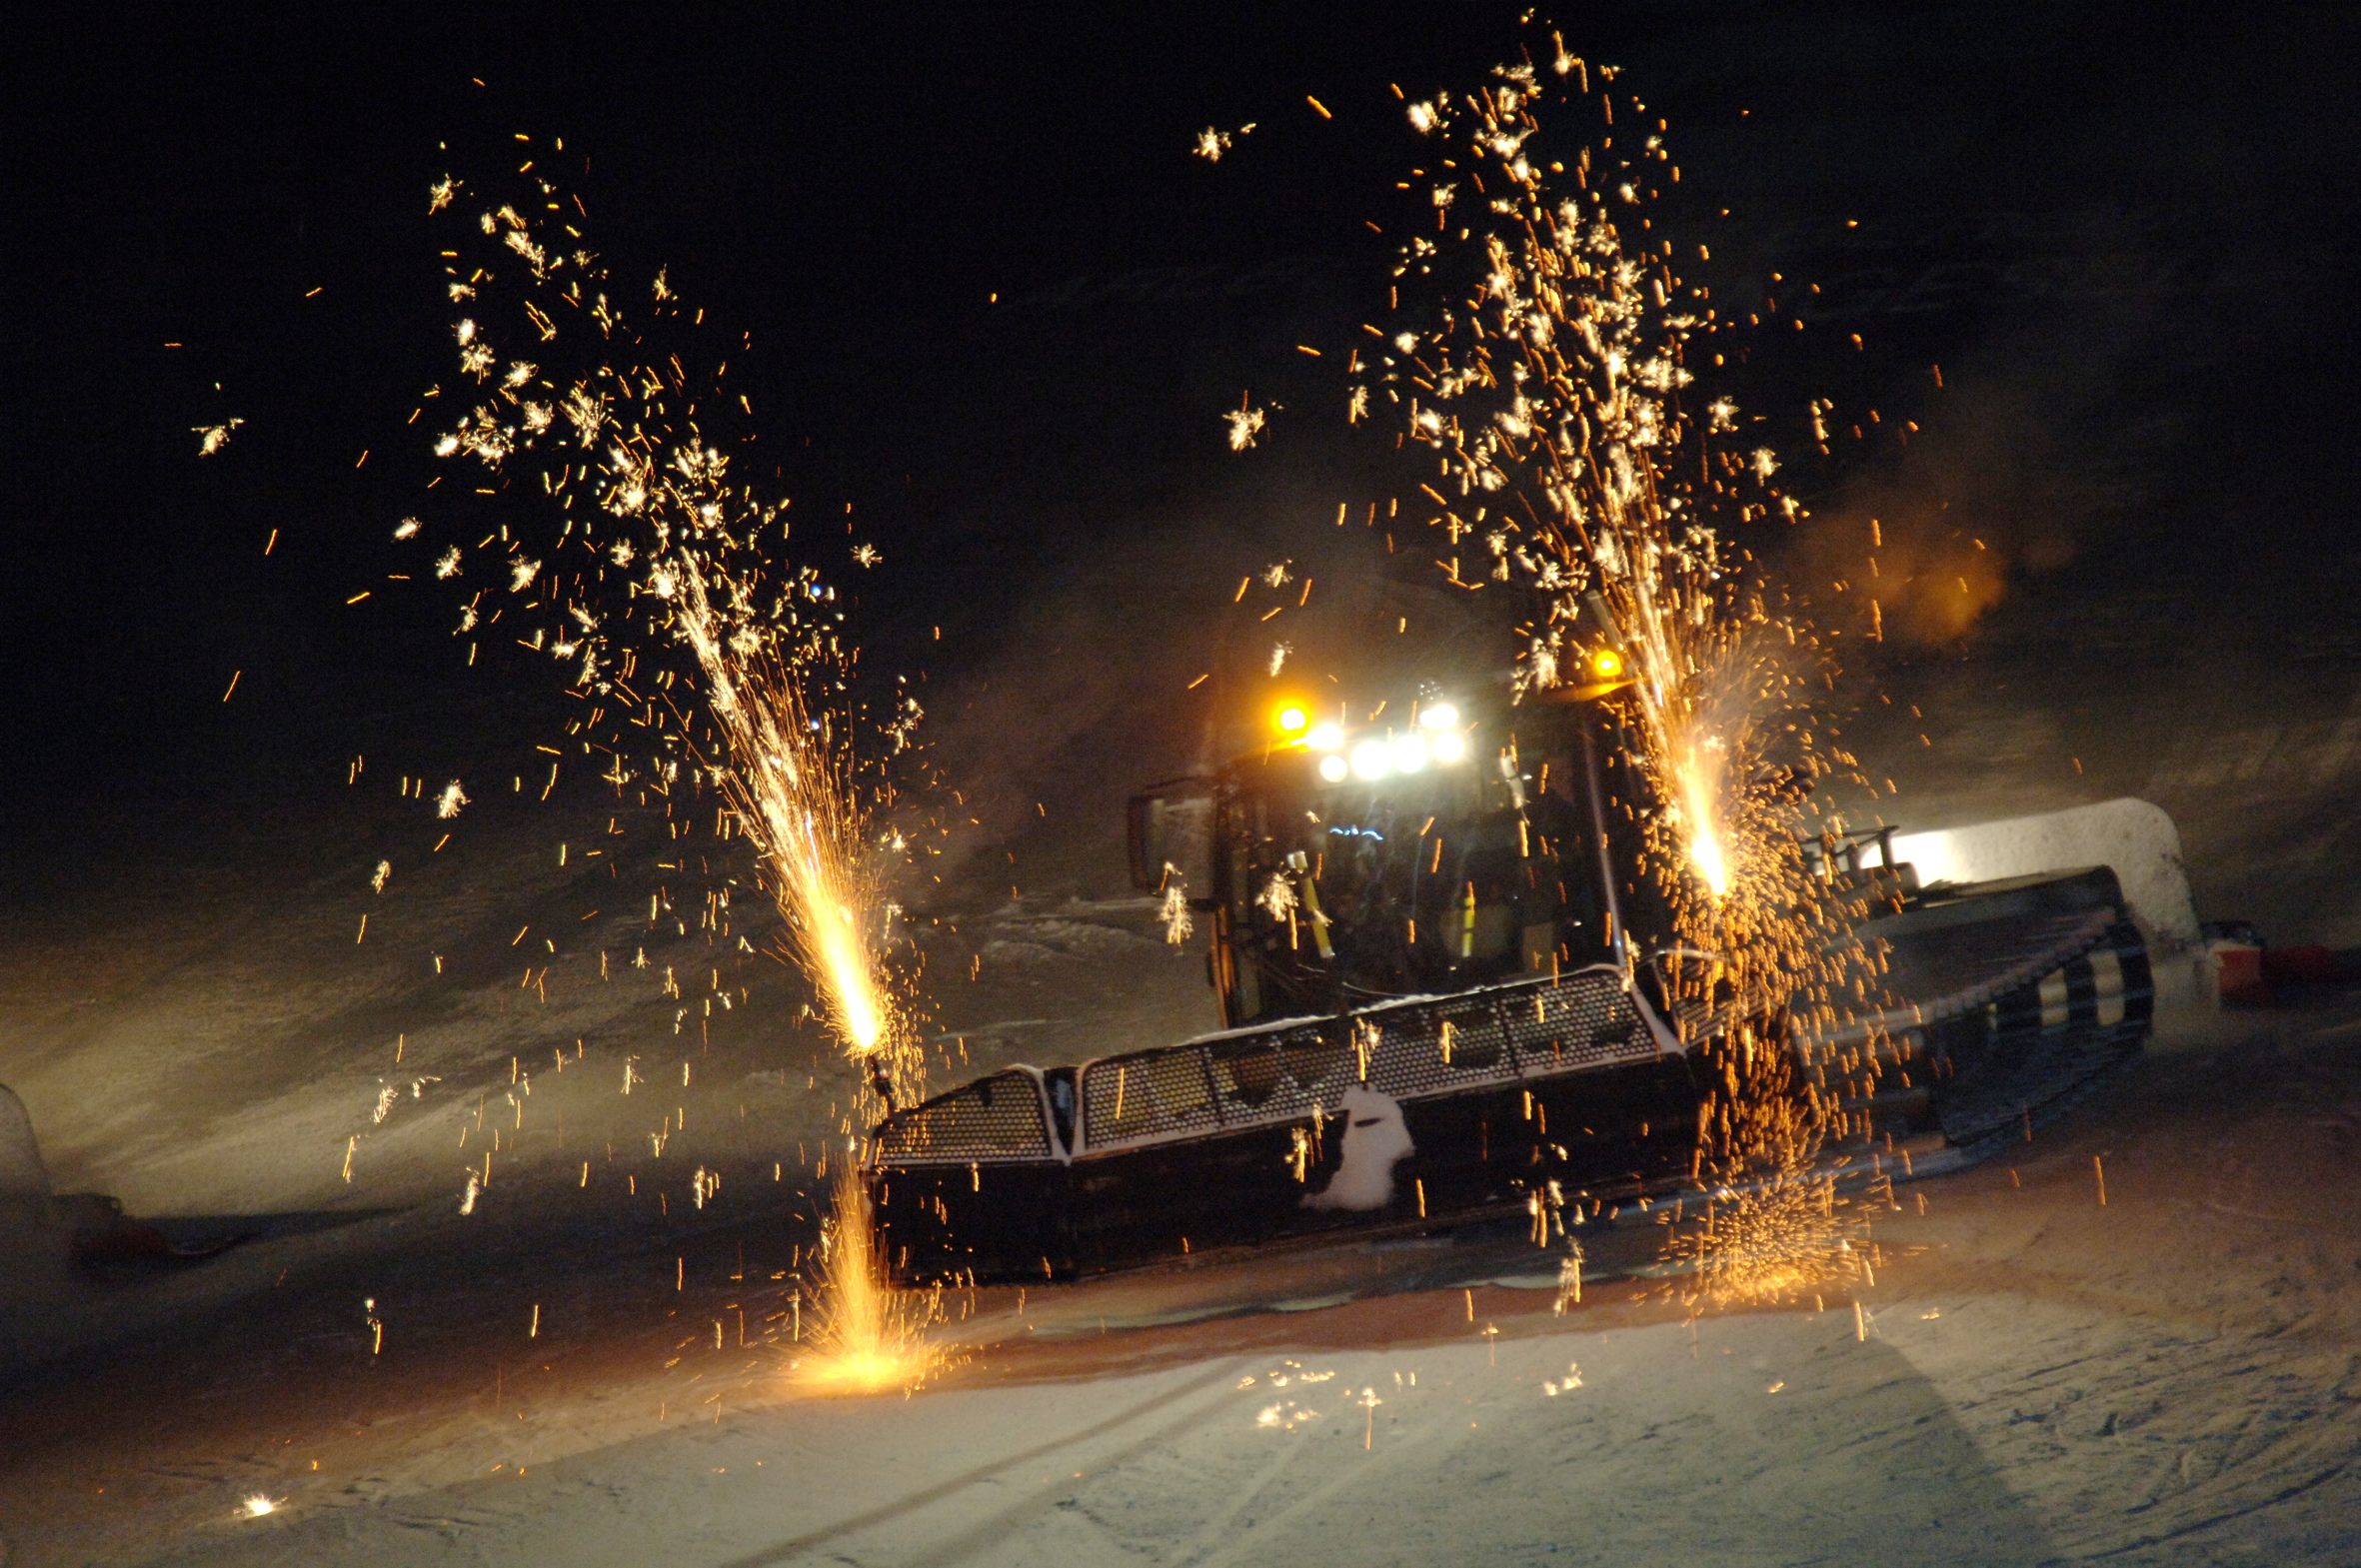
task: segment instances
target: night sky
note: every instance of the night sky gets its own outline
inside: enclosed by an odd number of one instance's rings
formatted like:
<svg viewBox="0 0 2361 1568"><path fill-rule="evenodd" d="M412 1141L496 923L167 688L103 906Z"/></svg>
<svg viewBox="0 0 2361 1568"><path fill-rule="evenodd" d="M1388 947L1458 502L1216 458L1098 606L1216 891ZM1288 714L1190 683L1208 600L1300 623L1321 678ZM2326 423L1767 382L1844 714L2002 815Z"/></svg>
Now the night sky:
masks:
<svg viewBox="0 0 2361 1568"><path fill-rule="evenodd" d="M1469 85L1519 46L1512 7L1355 6L816 8L609 13L548 6L259 13L51 13L10 40L1 502L15 559L0 614L11 680L0 757L9 790L46 808L193 798L302 801L368 747L465 759L525 744L535 689L458 670L439 596L392 592L391 523L420 506L431 429L402 423L449 356L427 183L509 163L527 132L590 206L593 239L623 277L668 276L733 344L770 482L814 514L851 514L887 564L853 582L833 537L810 548L852 590L869 670L924 670L939 683L1046 654L1026 643L1090 596L1103 647L1156 648L1146 693L1202 661L1237 574L1314 550L1335 503L1391 493L1380 442L1344 430L1334 350L1381 310L1403 171L1420 156L1392 91ZM1799 582L1844 564L1839 525L1876 510L1938 557L1963 526L1988 546L1995 610L1966 626L1930 619L1854 669L1907 690L1911 667L2037 648L2063 607L2102 603L2130 624L2112 669L2169 664L2195 638L2218 660L2349 659L2353 450L2344 426L2354 311L2356 129L2340 108L2356 23L2343 7L1665 5L1570 8L1556 25L1667 120L1683 183L1657 221L1715 258L1687 269L1726 301L1784 291L1811 330L1759 341L1728 385L1791 448L1810 397L1885 423L1785 476L1825 522L1821 538L1748 541ZM1262 446L1231 455L1218 416L1245 395L1274 411ZM1258 124L1218 166L1188 155L1197 131ZM1183 753L1187 727L1160 706L1147 759ZM243 419L226 451L200 461L192 427ZM1107 750L1129 696L1074 744ZM1924 427L1907 451L1882 436L1907 419Z"/></svg>

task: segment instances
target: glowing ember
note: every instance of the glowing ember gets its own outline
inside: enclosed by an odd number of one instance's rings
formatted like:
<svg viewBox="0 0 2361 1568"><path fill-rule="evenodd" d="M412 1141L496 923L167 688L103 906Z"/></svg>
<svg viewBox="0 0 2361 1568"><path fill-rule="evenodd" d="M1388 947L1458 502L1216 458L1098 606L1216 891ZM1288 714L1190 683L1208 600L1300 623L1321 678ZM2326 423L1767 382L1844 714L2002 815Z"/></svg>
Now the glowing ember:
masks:
<svg viewBox="0 0 2361 1568"><path fill-rule="evenodd" d="M245 1517L258 1518L275 1513L283 1504L284 1499L275 1499L261 1492L247 1495L241 1502L241 1511Z"/></svg>
<svg viewBox="0 0 2361 1568"><path fill-rule="evenodd" d="M913 1390L943 1364L944 1352L927 1339L926 1332L942 1314L937 1294L897 1291L888 1284L873 1225L868 1191L857 1170L847 1169L837 1181L833 1216L824 1237L825 1259L816 1298L818 1321L796 1370L799 1382L820 1392L860 1394L895 1388Z"/></svg>

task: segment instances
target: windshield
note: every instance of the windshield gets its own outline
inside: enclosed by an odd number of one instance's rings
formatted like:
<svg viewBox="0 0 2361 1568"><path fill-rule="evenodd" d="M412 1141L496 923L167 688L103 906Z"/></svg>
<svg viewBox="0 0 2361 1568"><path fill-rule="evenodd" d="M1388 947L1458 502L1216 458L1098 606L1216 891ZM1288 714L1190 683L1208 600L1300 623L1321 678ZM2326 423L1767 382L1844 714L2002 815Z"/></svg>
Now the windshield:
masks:
<svg viewBox="0 0 2361 1568"><path fill-rule="evenodd" d="M1236 763L1225 775L1215 804L1216 979L1229 1025L1350 1009L1393 996L1461 990L1513 976L1579 967L1616 958L1616 919L1641 890L1620 870L1610 893L1604 865L1630 866L1635 815L1618 804L1611 786L1594 799L1595 769L1576 714L1526 715L1521 737L1454 767L1434 766L1372 782L1322 780L1313 757L1294 749ZM1602 858L1597 829L1607 823L1608 853Z"/></svg>

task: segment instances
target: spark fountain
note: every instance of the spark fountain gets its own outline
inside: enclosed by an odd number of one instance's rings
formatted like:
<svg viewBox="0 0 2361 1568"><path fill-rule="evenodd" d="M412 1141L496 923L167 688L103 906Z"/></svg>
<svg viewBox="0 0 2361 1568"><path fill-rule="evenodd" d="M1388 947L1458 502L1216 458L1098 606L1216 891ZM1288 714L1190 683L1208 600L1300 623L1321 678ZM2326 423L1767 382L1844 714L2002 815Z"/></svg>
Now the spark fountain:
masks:
<svg viewBox="0 0 2361 1568"><path fill-rule="evenodd" d="M734 766L719 771L737 818L754 840L775 895L790 918L790 937L797 960L827 998L829 1022L848 1054L868 1065L870 1087L889 1108L923 1094L923 1059L907 1026L912 1011L881 973L869 932L882 929L886 900L865 849L867 823L850 761L830 744L830 726L809 716L794 670L779 667L758 643L746 654L735 653L726 639L703 571L693 559L682 563L678 624L704 673L707 708L723 731Z"/></svg>
<svg viewBox="0 0 2361 1568"><path fill-rule="evenodd" d="M583 756L605 753L609 785L661 795L711 783L757 853L760 877L785 918L785 954L812 983L826 1028L863 1070L856 1103L841 1114L847 1129L925 1093L919 1002L909 967L892 947L886 878L902 838L873 832L873 811L893 797L882 771L856 757L853 664L834 588L788 555L790 506L732 480L724 430L752 404L719 394L726 361L699 387L689 377L705 312L687 312L661 271L647 288L645 320L627 324L616 279L569 218L588 221L586 208L528 163L514 200L466 202L463 182L446 177L430 190L429 215L479 208L464 240L445 253L460 378L450 390L471 407L436 440L438 458L477 461L497 479L478 490L537 489L548 502L524 517L512 506L479 544L441 543L433 577L468 588L455 635L474 640L509 611L512 639L532 656L554 660L588 713L566 735ZM819 1307L823 1328L806 1373L844 1390L908 1384L933 1361L922 1336L937 1312L885 1286L859 1182L840 1180ZM904 689L873 734L887 757L906 749L921 711ZM428 525L406 519L395 537L435 550ZM719 889L708 916L726 919L727 888ZM446 816L465 802L455 783ZM512 340L534 359L503 354Z"/></svg>
<svg viewBox="0 0 2361 1568"><path fill-rule="evenodd" d="M1799 610L1775 597L1727 537L1802 514L1769 484L1778 466L1770 449L1740 450L1734 405L1717 399L1700 422L1687 414L1690 344L1722 330L1704 290L1681 283L1658 236L1630 243L1671 157L1642 105L1552 37L1547 63L1504 66L1479 90L1406 104L1406 114L1445 168L1426 188L1440 242L1417 235L1401 248L1394 271L1414 296L1350 395L1355 419L1377 394L1394 407L1408 437L1437 453L1455 496L1424 487L1454 553L1480 543L1491 582L1522 585L1536 605L1519 671L1528 702L1573 688L1613 705L1655 798L1646 867L1663 888L1686 952L1660 960L1665 987L1717 1080L1701 1123L1695 1175L1714 1197L1707 1218L1674 1234L1672 1254L1693 1267L1690 1302L1778 1299L1855 1274L1854 1226L1823 1151L1849 1130L1833 1098L1797 1086L1789 1029L1831 1010L1848 907L1808 872L1797 836L1796 784L1852 765L1804 686L1827 664ZM1541 118L1547 108L1588 101L1618 133L1550 158Z"/></svg>
<svg viewBox="0 0 2361 1568"><path fill-rule="evenodd" d="M857 1169L848 1168L837 1178L831 1221L826 1231L816 1316L808 1362L800 1359L794 1369L802 1386L823 1394L871 1393L893 1388L911 1391L946 1363L945 1349L928 1338L928 1331L942 1316L939 1291L898 1291L887 1286L866 1185Z"/></svg>
<svg viewBox="0 0 2361 1568"><path fill-rule="evenodd" d="M470 267L449 251L450 299L468 312L454 327L462 390L484 399L435 442L439 458L476 460L507 481L527 480L553 503L529 522L508 511L496 536L472 547L452 541L433 563L437 580L492 579L463 602L456 635L475 638L505 611L541 618L519 645L558 662L591 715L567 730L583 754L608 754L607 783L662 792L702 779L722 788L788 924L790 954L814 983L829 1025L880 1097L906 1099L922 1091L924 1068L907 1021L917 1003L889 960L883 851L869 839L871 807L892 797L882 775L857 768L851 740L857 715L830 706L849 692L852 663L834 587L788 556L790 504L733 481L723 428L752 404L692 385L684 366L705 313L686 311L661 271L651 283L648 321L627 324L610 269L585 247L554 182L534 178L539 197L486 206L468 239L487 254ZM920 711L906 696L876 731L888 755L906 748ZM466 187L447 177L430 192L430 212L453 208ZM516 332L538 359L504 359L497 341ZM408 520L396 536L428 545L421 523ZM473 558L500 544L488 570ZM572 350L566 371L550 362Z"/></svg>

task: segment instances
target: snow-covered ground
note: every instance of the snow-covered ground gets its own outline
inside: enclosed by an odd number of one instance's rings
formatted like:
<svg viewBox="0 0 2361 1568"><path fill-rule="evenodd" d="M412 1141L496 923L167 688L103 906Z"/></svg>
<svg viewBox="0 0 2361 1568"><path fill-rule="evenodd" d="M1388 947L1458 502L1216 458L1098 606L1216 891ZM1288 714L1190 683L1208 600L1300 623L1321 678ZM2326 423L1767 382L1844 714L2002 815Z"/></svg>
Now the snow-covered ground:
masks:
<svg viewBox="0 0 2361 1568"><path fill-rule="evenodd" d="M948 1301L959 1362L914 1397L820 1398L795 1387L790 1276L813 1232L805 1189L851 1086L811 1029L792 1029L794 983L773 961L697 924L590 860L609 813L592 798L561 812L482 816L470 841L398 866L383 895L368 890L380 824L364 807L207 843L164 870L61 889L42 918L10 921L0 1069L29 1105L61 1189L109 1191L182 1238L246 1227L262 1233L209 1262L62 1277L7 1309L14 1384L0 1407L0 1528L14 1563L1301 1563L1983 1561L2286 1562L2360 1550L2360 1222L2345 1180L2361 1147L2361 996L2227 1019L2197 1043L2150 1055L2030 1147L1966 1174L1905 1187L1877 1229L1888 1263L1860 1296L1686 1323L1642 1281L1596 1282L1567 1313L1514 1247L1360 1248ZM942 1031L979 1066L1176 1037L1204 1022L1200 965L1161 948L1150 912L1104 889L988 910L935 938ZM607 840L666 830L643 813Z"/></svg>

